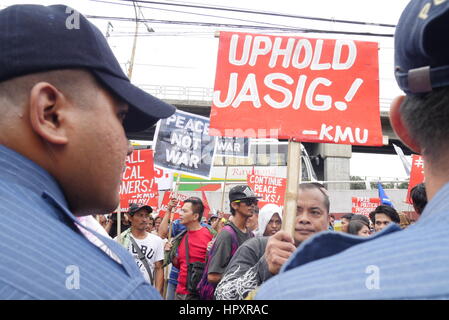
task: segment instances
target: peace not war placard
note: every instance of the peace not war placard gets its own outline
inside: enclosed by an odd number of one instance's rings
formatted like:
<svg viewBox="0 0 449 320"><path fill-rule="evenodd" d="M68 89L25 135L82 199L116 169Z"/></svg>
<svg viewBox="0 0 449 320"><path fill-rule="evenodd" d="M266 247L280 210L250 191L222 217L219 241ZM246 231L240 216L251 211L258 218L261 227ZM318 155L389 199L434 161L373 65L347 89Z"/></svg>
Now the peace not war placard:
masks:
<svg viewBox="0 0 449 320"><path fill-rule="evenodd" d="M178 172L181 172L200 177L209 178L214 157L215 143L215 137L209 135L209 119L201 116L177 110L175 114L166 119L159 120L156 130L154 146L155 146L155 165Z"/></svg>

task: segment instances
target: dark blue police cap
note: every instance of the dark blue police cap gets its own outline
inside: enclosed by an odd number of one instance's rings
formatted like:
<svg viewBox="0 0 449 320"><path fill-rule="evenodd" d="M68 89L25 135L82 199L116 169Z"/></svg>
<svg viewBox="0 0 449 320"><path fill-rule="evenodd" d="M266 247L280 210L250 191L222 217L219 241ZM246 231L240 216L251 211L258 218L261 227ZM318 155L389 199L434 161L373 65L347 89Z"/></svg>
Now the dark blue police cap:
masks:
<svg viewBox="0 0 449 320"><path fill-rule="evenodd" d="M422 94L432 91L432 89L449 86L449 1L445 0L411 0L403 12L398 23L395 34L395 74L399 87L408 94Z"/></svg>
<svg viewBox="0 0 449 320"><path fill-rule="evenodd" d="M0 11L0 82L20 76L40 72L61 69L83 68L91 72L102 85L129 104L130 110L124 122L126 132L135 132L143 130L151 126L162 118L167 118L175 112L176 108L156 98L133 85L122 70L106 40L98 28L88 21L85 17L69 7L62 5L43 6L39 5L14 5Z"/></svg>

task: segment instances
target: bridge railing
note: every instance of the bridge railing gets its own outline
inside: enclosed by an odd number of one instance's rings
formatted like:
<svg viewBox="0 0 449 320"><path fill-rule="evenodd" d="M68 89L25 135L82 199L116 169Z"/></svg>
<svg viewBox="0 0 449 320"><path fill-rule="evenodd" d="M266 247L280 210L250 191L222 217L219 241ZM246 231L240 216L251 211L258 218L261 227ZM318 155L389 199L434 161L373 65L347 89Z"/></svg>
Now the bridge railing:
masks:
<svg viewBox="0 0 449 320"><path fill-rule="evenodd" d="M167 85L138 84L137 84L137 86L151 94L161 99L186 100L208 101L212 101L214 89L210 87L181 86ZM392 100L391 98L383 98L381 97L379 101L380 103L380 111L388 111Z"/></svg>
<svg viewBox="0 0 449 320"><path fill-rule="evenodd" d="M157 97L161 99L174 100L185 100L189 101L194 100L208 101L212 101L213 93L213 88L201 87L180 86L166 85L157 85L141 84L143 85L138 85L140 88Z"/></svg>

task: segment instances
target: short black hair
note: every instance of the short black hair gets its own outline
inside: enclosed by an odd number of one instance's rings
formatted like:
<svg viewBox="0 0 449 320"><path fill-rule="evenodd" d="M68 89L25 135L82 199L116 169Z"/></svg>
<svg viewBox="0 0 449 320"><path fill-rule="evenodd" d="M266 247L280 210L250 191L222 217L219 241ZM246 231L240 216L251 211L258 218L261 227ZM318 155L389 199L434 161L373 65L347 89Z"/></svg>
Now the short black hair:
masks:
<svg viewBox="0 0 449 320"><path fill-rule="evenodd" d="M367 225L361 220L357 220L357 219L355 220L351 220L348 225L348 233L354 235L358 235L358 233L363 227ZM368 227L369 229L369 226Z"/></svg>
<svg viewBox="0 0 449 320"><path fill-rule="evenodd" d="M449 86L439 88L435 88L429 93L417 95L407 95L400 107L400 112L410 136L420 147L423 155L432 162L438 165L445 164L445 159L441 157L442 150L447 150L449 144L449 127L447 123L449 118Z"/></svg>
<svg viewBox="0 0 449 320"><path fill-rule="evenodd" d="M425 187L424 183L420 183L415 186L411 189L410 196L411 199L414 207L418 215L419 214L420 215L424 209L427 204L427 196Z"/></svg>
<svg viewBox="0 0 449 320"><path fill-rule="evenodd" d="M330 210L330 204L329 197L327 193L327 189L321 184L316 182L311 182L309 183L302 183L299 185L299 189L302 190L312 189L316 189L320 191L324 198L324 205L327 211L328 214Z"/></svg>
<svg viewBox="0 0 449 320"><path fill-rule="evenodd" d="M373 224L375 224L375 215L378 214L384 214L388 216L392 221L398 224L400 223L400 218L397 211L392 207L387 205L379 205L376 209L369 214L369 216Z"/></svg>
<svg viewBox="0 0 449 320"><path fill-rule="evenodd" d="M230 204L230 211L232 216L235 216L236 211L235 210L232 206L232 201Z"/></svg>
<svg viewBox="0 0 449 320"><path fill-rule="evenodd" d="M343 219L348 219L346 220L350 221L354 215L353 213L349 213L344 215L340 218Z"/></svg>
<svg viewBox="0 0 449 320"><path fill-rule="evenodd" d="M354 214L350 220L350 222L353 221L357 221L364 224L365 225L369 228L370 228L370 220L367 216L359 214Z"/></svg>
<svg viewBox="0 0 449 320"><path fill-rule="evenodd" d="M201 199L197 197L190 197L184 201L184 205L186 203L191 203L192 205L192 211L193 213L197 213L199 215L198 220L200 223L204 212L204 205Z"/></svg>

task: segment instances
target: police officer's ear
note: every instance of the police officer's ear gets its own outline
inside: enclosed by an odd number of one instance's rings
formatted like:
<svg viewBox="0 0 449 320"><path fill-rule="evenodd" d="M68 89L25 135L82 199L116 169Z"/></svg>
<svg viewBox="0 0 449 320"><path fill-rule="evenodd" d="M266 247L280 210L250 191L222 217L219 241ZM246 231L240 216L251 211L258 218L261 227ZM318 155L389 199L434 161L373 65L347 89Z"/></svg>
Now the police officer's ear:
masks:
<svg viewBox="0 0 449 320"><path fill-rule="evenodd" d="M50 143L60 145L67 144L68 140L66 129L68 111L67 108L68 102L66 98L59 90L49 83L45 82L39 82L33 86L30 92L29 99L29 113L31 125L33 129L41 138Z"/></svg>
<svg viewBox="0 0 449 320"><path fill-rule="evenodd" d="M412 150L420 154L421 154L421 149L417 142L414 140L412 138L409 131L404 122L400 111L400 107L404 100L406 96L398 96L392 101L390 109L390 122L393 129L402 142L406 145Z"/></svg>

